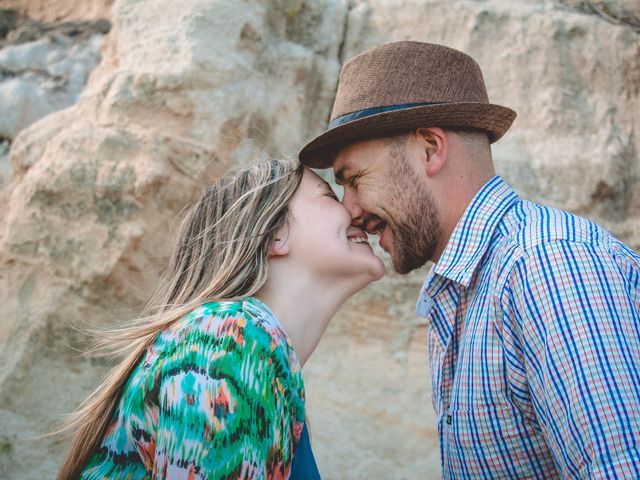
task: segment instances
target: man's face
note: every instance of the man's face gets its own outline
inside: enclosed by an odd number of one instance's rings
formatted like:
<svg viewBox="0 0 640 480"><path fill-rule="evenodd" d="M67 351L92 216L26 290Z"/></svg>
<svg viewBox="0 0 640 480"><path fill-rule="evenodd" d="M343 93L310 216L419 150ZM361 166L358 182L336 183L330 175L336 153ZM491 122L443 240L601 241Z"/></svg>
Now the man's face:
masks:
<svg viewBox="0 0 640 480"><path fill-rule="evenodd" d="M440 219L437 206L420 173L419 159L411 157L411 135L396 141L373 139L352 144L338 152L333 165L336 182L344 187L343 203L351 215L353 224L363 228L370 234L379 233L381 246L391 257L395 270L403 274L421 266L433 257L440 233Z"/></svg>

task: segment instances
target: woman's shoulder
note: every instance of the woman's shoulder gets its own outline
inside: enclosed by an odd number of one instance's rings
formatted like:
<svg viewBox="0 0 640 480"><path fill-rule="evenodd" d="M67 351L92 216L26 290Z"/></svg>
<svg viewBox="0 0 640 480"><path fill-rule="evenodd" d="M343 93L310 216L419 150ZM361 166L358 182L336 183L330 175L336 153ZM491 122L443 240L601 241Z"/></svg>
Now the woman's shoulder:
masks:
<svg viewBox="0 0 640 480"><path fill-rule="evenodd" d="M234 300L207 302L189 312L173 325L161 333L154 349L159 353L175 355L180 349L192 352L200 350L207 351L214 356L218 350L249 351L257 355L268 355L279 360L286 359L293 369L299 369L298 361L288 338L275 316L264 303L253 297Z"/></svg>
<svg viewBox="0 0 640 480"><path fill-rule="evenodd" d="M251 297L238 300L206 303L188 313L173 328L163 332L155 350L155 359L149 367L154 373L154 384L169 378L192 372L209 377L233 378L238 383L253 382L257 377L267 381L276 381L293 400L297 408L304 409L304 383L300 364L296 354L286 334L280 326L276 317L265 304Z"/></svg>

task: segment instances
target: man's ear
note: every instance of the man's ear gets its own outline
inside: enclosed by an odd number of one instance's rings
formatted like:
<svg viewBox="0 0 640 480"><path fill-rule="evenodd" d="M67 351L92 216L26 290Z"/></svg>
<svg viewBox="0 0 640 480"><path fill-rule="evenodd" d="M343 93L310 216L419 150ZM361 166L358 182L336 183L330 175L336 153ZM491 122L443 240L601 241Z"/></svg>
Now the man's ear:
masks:
<svg viewBox="0 0 640 480"><path fill-rule="evenodd" d="M289 237L288 225L285 225L278 231L276 237L270 247L268 257L269 258L284 256L288 255L289 251L288 235Z"/></svg>
<svg viewBox="0 0 640 480"><path fill-rule="evenodd" d="M448 139L447 134L443 129L436 127L431 127L427 128L418 128L415 132L422 149L423 155L423 164L426 174L430 177L438 174L442 169L446 162L448 150Z"/></svg>

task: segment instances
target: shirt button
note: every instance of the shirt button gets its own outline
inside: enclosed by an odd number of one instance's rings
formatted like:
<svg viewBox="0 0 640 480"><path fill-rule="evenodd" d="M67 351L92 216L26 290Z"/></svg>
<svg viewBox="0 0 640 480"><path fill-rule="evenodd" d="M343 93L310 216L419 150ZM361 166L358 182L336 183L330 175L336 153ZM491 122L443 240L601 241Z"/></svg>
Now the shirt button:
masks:
<svg viewBox="0 0 640 480"><path fill-rule="evenodd" d="M446 423L449 425L453 424L452 423L452 417L451 415L447 415L446 419Z"/></svg>

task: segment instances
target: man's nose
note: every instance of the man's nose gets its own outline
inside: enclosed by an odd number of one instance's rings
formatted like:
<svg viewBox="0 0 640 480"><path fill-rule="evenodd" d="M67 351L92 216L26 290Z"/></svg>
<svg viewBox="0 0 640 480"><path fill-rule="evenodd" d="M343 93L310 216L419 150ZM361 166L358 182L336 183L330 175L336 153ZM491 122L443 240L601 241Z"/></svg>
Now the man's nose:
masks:
<svg viewBox="0 0 640 480"><path fill-rule="evenodd" d="M355 194L351 190L345 187L342 202L345 207L351 216L353 221L361 220L363 216L363 211L358 202Z"/></svg>

